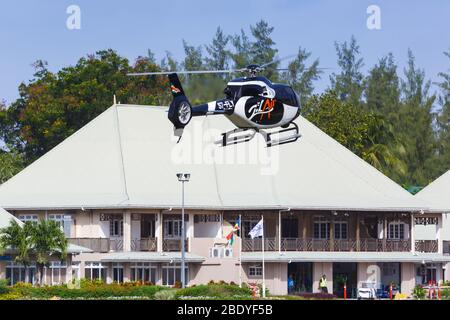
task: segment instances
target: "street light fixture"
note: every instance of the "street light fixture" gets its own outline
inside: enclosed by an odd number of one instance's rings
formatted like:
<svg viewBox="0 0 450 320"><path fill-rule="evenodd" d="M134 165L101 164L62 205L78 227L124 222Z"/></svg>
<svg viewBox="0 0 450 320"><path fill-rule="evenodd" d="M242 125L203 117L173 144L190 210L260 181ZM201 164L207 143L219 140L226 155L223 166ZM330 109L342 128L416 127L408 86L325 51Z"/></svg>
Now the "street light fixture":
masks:
<svg viewBox="0 0 450 320"><path fill-rule="evenodd" d="M190 177L190 173L178 173L176 175L178 179L182 184L182 217L181 232L182 230L181 239L181 276L182 288L185 288L186 283L185 274L185 237L186 239L185 230L184 205L184 183L189 181Z"/></svg>

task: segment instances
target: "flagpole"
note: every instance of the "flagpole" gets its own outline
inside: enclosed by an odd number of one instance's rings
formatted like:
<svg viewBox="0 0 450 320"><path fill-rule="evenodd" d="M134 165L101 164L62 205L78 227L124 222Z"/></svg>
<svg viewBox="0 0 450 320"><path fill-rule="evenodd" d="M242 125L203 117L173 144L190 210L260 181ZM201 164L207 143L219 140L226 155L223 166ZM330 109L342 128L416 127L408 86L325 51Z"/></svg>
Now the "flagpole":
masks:
<svg viewBox="0 0 450 320"><path fill-rule="evenodd" d="M242 287L242 247L243 235L242 226L241 213L239 216L239 231L240 235L239 254L239 286Z"/></svg>
<svg viewBox="0 0 450 320"><path fill-rule="evenodd" d="M262 216L262 255L262 275L263 279L262 286L262 295L264 299L266 296L265 276L265 264L264 241L264 225L263 214Z"/></svg>

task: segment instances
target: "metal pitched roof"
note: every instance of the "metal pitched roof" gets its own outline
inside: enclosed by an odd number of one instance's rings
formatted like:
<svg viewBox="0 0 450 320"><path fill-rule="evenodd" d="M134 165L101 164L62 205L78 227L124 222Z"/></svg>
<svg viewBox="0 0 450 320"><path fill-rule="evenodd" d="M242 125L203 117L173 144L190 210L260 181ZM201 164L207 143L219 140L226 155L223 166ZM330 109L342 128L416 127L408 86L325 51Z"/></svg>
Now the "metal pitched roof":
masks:
<svg viewBox="0 0 450 320"><path fill-rule="evenodd" d="M431 209L435 211L439 211L450 212L450 169L431 183L414 196L420 200L425 201L430 205Z"/></svg>
<svg viewBox="0 0 450 320"><path fill-rule="evenodd" d="M139 252L131 251L129 252L118 252L108 253L101 257L101 261L104 262L167 262L172 263L181 261L181 252L166 252L162 253L156 252ZM187 262L202 262L206 259L201 256L189 253L186 253L186 258L185 256Z"/></svg>
<svg viewBox="0 0 450 320"><path fill-rule="evenodd" d="M191 172L191 179L186 188L186 207L204 209L273 209L289 207L295 209L406 211L423 209L425 205L401 187L338 143L301 116L296 120L302 136L297 142L267 149L260 135L250 142L226 147L217 146L213 142L219 138L221 133L235 128L224 116L194 117L187 128L179 145L173 137L171 124L167 119L167 107L124 105L114 105L0 187L0 206L13 209L108 208L163 208L180 206L180 185L174 174L184 171ZM229 163L228 159L235 159L234 163Z"/></svg>

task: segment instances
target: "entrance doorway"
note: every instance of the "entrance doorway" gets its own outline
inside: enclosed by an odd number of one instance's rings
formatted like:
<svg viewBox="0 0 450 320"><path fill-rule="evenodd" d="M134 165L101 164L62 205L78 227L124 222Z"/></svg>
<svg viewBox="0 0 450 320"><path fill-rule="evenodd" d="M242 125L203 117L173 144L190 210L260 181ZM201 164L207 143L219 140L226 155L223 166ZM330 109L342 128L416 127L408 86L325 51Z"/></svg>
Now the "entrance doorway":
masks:
<svg viewBox="0 0 450 320"><path fill-rule="evenodd" d="M313 266L312 262L292 262L288 264L288 292L291 294L295 293L308 292L312 292L312 282ZM293 278L294 286L291 291L289 287L289 280Z"/></svg>
<svg viewBox="0 0 450 320"><path fill-rule="evenodd" d="M346 284L347 290L347 298L356 298L357 288L357 263L333 263L333 293L339 297L344 298L344 284Z"/></svg>

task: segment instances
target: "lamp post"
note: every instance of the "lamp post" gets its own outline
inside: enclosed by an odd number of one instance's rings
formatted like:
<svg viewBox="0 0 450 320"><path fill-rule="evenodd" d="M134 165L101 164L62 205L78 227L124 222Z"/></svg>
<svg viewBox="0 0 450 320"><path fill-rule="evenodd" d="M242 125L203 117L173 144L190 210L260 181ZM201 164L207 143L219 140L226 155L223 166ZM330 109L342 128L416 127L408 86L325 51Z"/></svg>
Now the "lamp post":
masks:
<svg viewBox="0 0 450 320"><path fill-rule="evenodd" d="M182 212L181 239L181 276L182 288L185 288L186 283L185 274L185 237L186 239L185 230L184 205L184 183L189 181L190 177L190 173L178 173L177 175L178 181L180 181L182 185Z"/></svg>

